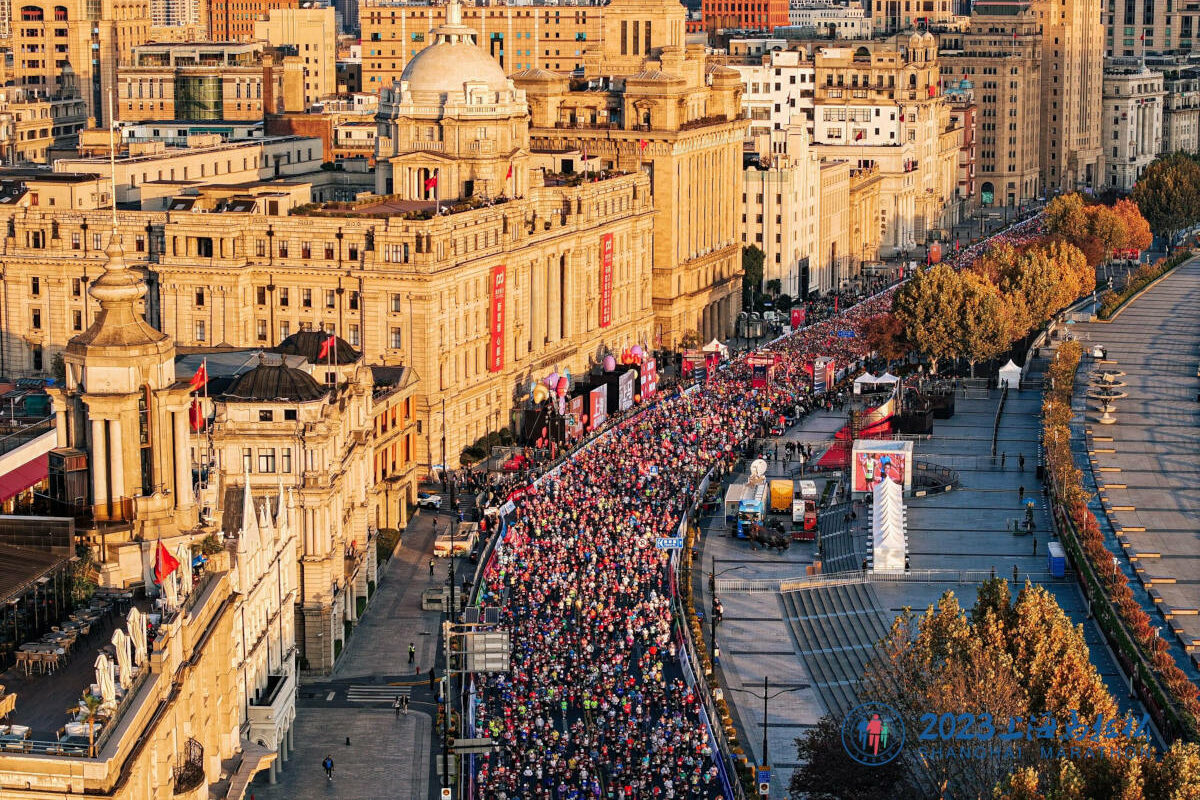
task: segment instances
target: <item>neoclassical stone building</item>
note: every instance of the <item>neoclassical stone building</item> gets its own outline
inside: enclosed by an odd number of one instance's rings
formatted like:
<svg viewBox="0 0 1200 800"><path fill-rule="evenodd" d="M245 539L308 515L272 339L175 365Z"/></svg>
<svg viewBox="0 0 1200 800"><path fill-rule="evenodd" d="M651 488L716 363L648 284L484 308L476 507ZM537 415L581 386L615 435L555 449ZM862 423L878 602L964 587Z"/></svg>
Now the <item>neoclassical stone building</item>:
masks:
<svg viewBox="0 0 1200 800"><path fill-rule="evenodd" d="M741 107L743 86L739 73L731 68L707 65L703 45L687 45L684 38L685 8L673 0L614 0L604 7L602 43L583 52L583 79L531 67L513 74L513 82L525 92L531 115L531 142L535 148L574 152L584 171L614 169L645 173L654 196L653 273L654 346L673 347L690 331L706 340L731 335L741 300L741 225L739 220L742 173L742 144L748 124Z"/></svg>
<svg viewBox="0 0 1200 800"><path fill-rule="evenodd" d="M579 158L548 141L532 144L523 93L452 23L408 65L406 79L388 93L379 121L381 194L353 203L293 206L303 179L230 186L200 186L162 211L122 211L119 222L131 262L148 276L147 314L181 346L273 347L297 331L334 331L363 355L366 364L411 368L415 458L427 467L456 463L463 447L507 423L515 400L529 391L530 382L566 368L579 375L605 356L636 344L654 347L662 330L723 332L736 311L740 243L732 222L736 184L719 180L726 167L738 176L740 122L710 124L698 117L706 91L701 66L688 93L697 104L671 124L680 129L645 151L664 166L639 168L637 158L578 174ZM3 329L0 372L50 375L56 354L95 311L84 290L99 268L98 238L112 226L97 203L67 212L31 200L31 182L23 182L0 211L5 294L0 294ZM622 146L638 151L637 132L630 132ZM738 114L735 88L729 88L731 117ZM663 200L657 208L651 191L656 181Z"/></svg>

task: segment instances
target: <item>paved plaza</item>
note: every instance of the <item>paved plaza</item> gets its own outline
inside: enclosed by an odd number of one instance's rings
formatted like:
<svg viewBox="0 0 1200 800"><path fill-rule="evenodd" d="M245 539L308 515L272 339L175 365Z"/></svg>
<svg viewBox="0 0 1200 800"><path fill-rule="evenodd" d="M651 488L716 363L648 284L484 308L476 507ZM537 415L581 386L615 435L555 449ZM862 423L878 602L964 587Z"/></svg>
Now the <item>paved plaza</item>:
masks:
<svg viewBox="0 0 1200 800"><path fill-rule="evenodd" d="M428 682L429 668L437 663L441 612L420 610L420 593L446 579L446 561L438 559L434 577L429 576L428 563L433 544L435 523L444 530L450 516L422 511L405 530L401 548L381 571L379 587L329 679L304 681L298 691L295 750L279 771L276 784L270 785L264 772L247 792L257 800L427 800L436 782L433 725L437 704ZM397 715L391 705L399 694L410 697L408 715ZM328 753L336 763L332 782L327 780L320 764ZM408 643L416 647L415 665L408 666ZM469 567L460 559L459 569Z"/></svg>
<svg viewBox="0 0 1200 800"><path fill-rule="evenodd" d="M1169 274L1121 311L1113 321L1076 325L1076 333L1089 343L1107 347L1107 360L1102 362L1085 355L1077 380L1075 403L1077 428L1083 430L1088 459L1081 465L1096 482L1100 506L1094 508L1104 528L1116 534L1109 547L1120 555L1122 567L1145 586L1148 605L1155 605L1160 613L1152 616L1177 647L1177 659L1195 680L1200 652L1200 447L1200 381L1196 380L1200 357L1200 322L1195 313L1200 304L1200 259L1194 259ZM1122 372L1120 390L1129 394L1116 403L1115 424L1100 425L1098 404L1086 397L1088 382L1096 368Z"/></svg>
<svg viewBox="0 0 1200 800"><path fill-rule="evenodd" d="M960 393L953 418L937 420L932 438L914 444L915 459L956 470L962 485L951 492L907 498L910 569L964 571L970 575L934 575L921 580L876 581L855 576L840 584L782 593L753 582L803 577L816 556L812 544L795 544L785 553L750 549L750 544L727 536L720 511L707 520L700 554L705 575L715 568L725 618L718 629L721 676L748 754L757 762L762 753L762 687L766 675L773 689L792 689L769 702L769 748L773 767L773 796L784 796L796 759L794 741L828 711L843 712L857 703L856 687L862 669L893 617L906 607L921 611L951 589L969 609L980 578L992 573L1011 580L1015 567L1020 583L1029 580L1048 588L1075 624L1082 624L1093 661L1122 708L1132 708L1127 688L1097 627L1088 621L1087 605L1070 572L1064 580L1050 577L1046 560L1050 520L1037 476L1041 374L1047 363L1043 357L1029 366L1026 389L1009 394L999 425L996 460L991 459L992 432L1000 391ZM831 573L860 563L867 543L867 512L858 505L854 522L844 525L844 507L822 517L826 565L836 542L842 552ZM795 441L828 440L844 421L842 414L818 411L787 432L784 438ZM1024 518L1022 498L1035 500L1035 534L1014 535L1011 523ZM785 466L771 461L768 478L784 476ZM705 578L701 592L705 611L711 606ZM830 531L848 527L831 538Z"/></svg>

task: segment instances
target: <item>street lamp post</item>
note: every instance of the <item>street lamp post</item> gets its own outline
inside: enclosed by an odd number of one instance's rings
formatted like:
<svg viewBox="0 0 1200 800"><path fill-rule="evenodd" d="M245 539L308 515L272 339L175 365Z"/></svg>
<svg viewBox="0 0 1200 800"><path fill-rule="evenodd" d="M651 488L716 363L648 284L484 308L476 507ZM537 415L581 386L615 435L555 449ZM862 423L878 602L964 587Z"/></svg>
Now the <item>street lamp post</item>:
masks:
<svg viewBox="0 0 1200 800"><path fill-rule="evenodd" d="M715 611L717 599L716 594L716 578L731 572L743 569L745 565L740 565L728 568L719 573L715 572L715 555L711 560L710 565L709 586L711 606L710 612L710 637L714 653L716 649L716 616Z"/></svg>
<svg viewBox="0 0 1200 800"><path fill-rule="evenodd" d="M757 699L761 699L763 703L763 725L761 766L769 766L769 746L768 741L769 723L768 719L769 701L783 694L799 690L802 687L791 687L781 689L772 694L769 689L769 676L764 676L764 684L763 691L761 696L746 689L735 687L732 691L743 692Z"/></svg>

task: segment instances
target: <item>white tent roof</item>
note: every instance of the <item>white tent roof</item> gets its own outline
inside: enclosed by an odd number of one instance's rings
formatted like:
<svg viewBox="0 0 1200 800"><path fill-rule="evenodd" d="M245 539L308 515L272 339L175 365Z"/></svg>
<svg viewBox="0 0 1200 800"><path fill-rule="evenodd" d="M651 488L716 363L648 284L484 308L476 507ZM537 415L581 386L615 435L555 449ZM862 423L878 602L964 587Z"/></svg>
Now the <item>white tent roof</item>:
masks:
<svg viewBox="0 0 1200 800"><path fill-rule="evenodd" d="M875 382L880 384L887 383L898 383L900 379L897 376L893 375L889 372L886 372L877 378Z"/></svg>
<svg viewBox="0 0 1200 800"><path fill-rule="evenodd" d="M1012 376L1019 376L1021 372L1021 368L1010 359L1005 365L1000 368L999 373L1002 377L1011 375Z"/></svg>
<svg viewBox="0 0 1200 800"><path fill-rule="evenodd" d="M880 381L872 373L867 372L853 380L855 385L872 385Z"/></svg>
<svg viewBox="0 0 1200 800"><path fill-rule="evenodd" d="M712 353L720 353L724 354L728 349L715 338L701 349L703 352Z"/></svg>
<svg viewBox="0 0 1200 800"><path fill-rule="evenodd" d="M902 494L902 486L886 478L876 484L873 490L872 532L873 538L873 569L877 571L903 571L906 553L904 508Z"/></svg>

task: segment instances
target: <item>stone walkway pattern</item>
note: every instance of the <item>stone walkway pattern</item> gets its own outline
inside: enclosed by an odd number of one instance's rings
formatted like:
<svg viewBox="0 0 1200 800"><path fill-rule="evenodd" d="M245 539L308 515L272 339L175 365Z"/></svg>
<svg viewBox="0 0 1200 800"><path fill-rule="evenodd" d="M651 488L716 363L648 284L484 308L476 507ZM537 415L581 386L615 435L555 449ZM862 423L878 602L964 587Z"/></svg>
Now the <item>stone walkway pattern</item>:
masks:
<svg viewBox="0 0 1200 800"><path fill-rule="evenodd" d="M1011 578L1015 566L1021 583L1028 579L1048 588L1075 624L1082 624L1093 662L1123 709L1131 708L1127 688L1097 627L1089 621L1086 601L1069 572L1066 579L1051 579L1045 555L1050 522L1037 476L1041 371L1046 363L1044 358L1032 364L1030 389L1010 393L1001 421L996 462L991 459L991 434L1000 392L959 394L954 418L936 420L933 438L914 444L915 458L958 471L962 487L951 492L907 498L911 570L960 570ZM963 582L951 578L897 582L872 581L868 587L822 590L816 597L785 597L777 592L718 591L725 615L717 636L721 651L720 674L748 756L757 764L762 748L762 691L764 676L770 676L771 691L793 689L770 701L768 743L773 768L772 797L783 797L796 761L795 741L831 708L842 709L853 700L861 663L869 656L879 629L876 618L886 627L905 606L920 612L950 589L965 607L973 605L978 579ZM814 558L813 544L795 544L784 554L763 550L751 551L748 543L727 537L721 511L704 522L706 532L701 545L700 608L709 611L708 572L730 570L717 583L802 577ZM842 415L819 411L785 434L784 440L812 442L829 439L845 420ZM1035 500L1035 536L1012 534L1011 520L1024 518L1020 489ZM844 535L861 551L866 549L867 513L859 507L858 518ZM767 478L783 476L784 467L772 461Z"/></svg>
<svg viewBox="0 0 1200 800"><path fill-rule="evenodd" d="M428 670L438 662L441 613L420 610L421 592L446 580L447 563L439 558L432 578L428 566L434 538L434 521L443 530L450 517L421 511L405 530L402 547L381 572L379 588L351 637L331 676L325 680L303 682L299 688L294 752L282 767L276 785L268 785L264 774L246 792L256 800L426 800L438 793L433 728L437 701L429 689ZM398 693L411 697L409 714L397 716L390 704ZM327 780L320 764L328 753L336 763L332 782ZM416 647L415 666L408 666L408 643ZM469 565L459 559L459 581Z"/></svg>
<svg viewBox="0 0 1200 800"><path fill-rule="evenodd" d="M1075 325L1076 333L1088 343L1106 346L1108 359L1103 363L1085 355L1077 381L1077 402L1085 402L1082 393L1095 368L1119 370L1129 397L1116 402L1116 425L1098 425L1099 409L1090 400L1082 423L1087 433L1088 455L1101 499L1128 563L1159 610L1164 635L1175 639L1192 662L1183 665L1195 679L1200 661L1200 401L1200 382L1197 378L1200 347L1200 259L1194 259L1176 269L1126 307L1113 321Z"/></svg>

